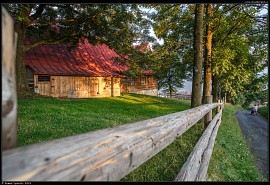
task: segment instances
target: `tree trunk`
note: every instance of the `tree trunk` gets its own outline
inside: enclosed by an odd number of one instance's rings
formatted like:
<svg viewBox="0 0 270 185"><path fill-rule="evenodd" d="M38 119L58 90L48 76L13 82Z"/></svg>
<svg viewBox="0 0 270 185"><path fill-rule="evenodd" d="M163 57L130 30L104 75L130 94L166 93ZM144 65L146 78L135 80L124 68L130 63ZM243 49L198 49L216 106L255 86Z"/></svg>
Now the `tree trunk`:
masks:
<svg viewBox="0 0 270 185"><path fill-rule="evenodd" d="M221 99L222 97L222 89L220 81L218 81L218 98Z"/></svg>
<svg viewBox="0 0 270 185"><path fill-rule="evenodd" d="M172 98L173 89L171 83L169 83L169 90L170 98Z"/></svg>
<svg viewBox="0 0 270 185"><path fill-rule="evenodd" d="M203 51L202 53L203 46L203 20L204 4L196 4L195 17L194 37L194 59L193 76L192 91L191 108L197 107L197 106L201 105L201 94L202 74Z"/></svg>
<svg viewBox="0 0 270 185"><path fill-rule="evenodd" d="M212 80L212 88L213 102L217 102L219 97L218 96L218 77L215 73L215 75L213 75Z"/></svg>
<svg viewBox="0 0 270 185"><path fill-rule="evenodd" d="M17 41L17 45L16 64L16 74L17 92L18 96L23 95L27 93L30 93L30 90L28 86L28 83L26 69L24 62L25 52L24 46L25 30L26 29L23 24L21 24L17 22L16 24L15 22L15 32L17 32L18 36Z"/></svg>
<svg viewBox="0 0 270 185"><path fill-rule="evenodd" d="M206 103L206 96L210 96L211 94L211 84L212 70L211 66L212 48L212 38L214 33L211 29L211 24L209 20L212 18L213 14L213 6L212 4L208 4L207 7L207 14L206 16L209 22L207 23L206 28L206 32L207 36L206 37L206 45L205 43L206 48L205 53L206 51L206 57L204 65L204 78L203 95L203 103Z"/></svg>

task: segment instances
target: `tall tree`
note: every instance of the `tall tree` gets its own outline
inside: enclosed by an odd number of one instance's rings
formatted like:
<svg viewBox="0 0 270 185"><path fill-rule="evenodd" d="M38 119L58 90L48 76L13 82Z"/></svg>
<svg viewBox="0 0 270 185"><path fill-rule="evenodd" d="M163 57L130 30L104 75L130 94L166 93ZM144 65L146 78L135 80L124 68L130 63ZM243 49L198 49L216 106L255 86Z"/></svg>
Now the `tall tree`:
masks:
<svg viewBox="0 0 270 185"><path fill-rule="evenodd" d="M202 76L203 48L203 21L204 5L202 4L196 4L195 15L194 37L194 60L193 73L192 92L191 107L196 107L200 105L201 105L201 90L202 80Z"/></svg>
<svg viewBox="0 0 270 185"><path fill-rule="evenodd" d="M212 74L217 77L217 87L212 86L213 96L216 91L220 96L222 88L223 94L233 97L242 92L246 83L250 83L250 79L255 76L267 66L267 60L268 50L266 49L268 40L267 28L268 23L265 20L268 15L260 15L261 10L266 8L265 5L248 5L222 5L216 13L215 17L218 18L219 25L219 29L216 30L215 37L213 37ZM212 84L214 85L214 78L213 76Z"/></svg>
<svg viewBox="0 0 270 185"><path fill-rule="evenodd" d="M16 67L17 67L17 91L19 95L23 92L27 92L29 90L26 78L26 70L24 64L24 60L25 52L38 45L43 44L48 44L65 43L75 47L80 40L88 39L89 42L94 45L104 43L113 48L123 56L129 55L128 59L130 64L133 62L139 60L132 60L132 56L139 56L137 51L132 47L132 43L136 41L143 42L147 41L148 30L149 26L147 20L143 18L143 16L137 4L2 4L9 12L13 16L15 24L15 30L18 35ZM27 37L28 44L24 45Z"/></svg>
<svg viewBox="0 0 270 185"><path fill-rule="evenodd" d="M165 46L162 46L158 45L154 47L154 50L153 57L155 61L155 65L153 67L156 73L155 72L156 77L158 80L158 86L159 90L163 90L163 92L169 93L170 97L172 97L173 93L177 92L177 88L182 88L183 86L183 82L186 77L185 66L183 63L182 58L179 58L180 54L176 51L172 51L168 53L163 53L164 49Z"/></svg>
<svg viewBox="0 0 270 185"><path fill-rule="evenodd" d="M150 9L148 15L149 19L151 19L154 32L158 39L160 39L164 42L161 44L155 44L153 51L152 59L154 59L153 65L159 80L159 87L163 89L171 94L177 91L177 89L183 87L184 79L189 78L191 75L193 56L191 55L193 52L192 42L193 38L194 13L194 5L180 4L165 4L155 5L151 4L149 5L144 5L144 7Z"/></svg>
<svg viewBox="0 0 270 185"><path fill-rule="evenodd" d="M203 97L203 103L207 103L206 100L206 96L210 96L211 94L211 83L212 71L211 66L212 64L211 60L212 56L212 43L213 35L215 31L213 28L212 24L213 12L213 4L207 4L206 11L206 34L205 53L204 70Z"/></svg>

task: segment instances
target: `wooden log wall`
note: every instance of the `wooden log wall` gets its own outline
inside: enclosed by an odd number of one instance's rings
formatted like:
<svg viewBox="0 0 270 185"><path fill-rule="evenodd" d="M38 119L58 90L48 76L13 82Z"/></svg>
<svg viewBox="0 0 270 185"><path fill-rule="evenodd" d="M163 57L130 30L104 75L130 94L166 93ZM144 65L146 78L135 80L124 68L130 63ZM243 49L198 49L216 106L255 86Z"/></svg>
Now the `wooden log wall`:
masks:
<svg viewBox="0 0 270 185"><path fill-rule="evenodd" d="M2 7L2 115L2 132L1 139L2 149L8 149L16 147L17 143L17 102L16 81L15 65L17 41L15 32L14 34L14 23L12 18L4 7Z"/></svg>
<svg viewBox="0 0 270 185"><path fill-rule="evenodd" d="M215 140L219 126L221 122L222 110L220 110L220 111L213 119L205 130L201 137L195 146L193 150L177 176L175 180L176 181L206 181L206 177L209 164L214 145Z"/></svg>
<svg viewBox="0 0 270 185"><path fill-rule="evenodd" d="M156 96L158 95L157 81L153 76L149 75L145 75L144 77L146 78L146 83L144 84L142 84L141 80L142 76L141 78L140 76L135 79L134 80L134 85L130 85L130 78L126 78L122 80L121 88L121 92L126 93L131 93L142 94Z"/></svg>
<svg viewBox="0 0 270 185"><path fill-rule="evenodd" d="M5 181L117 181L129 173L166 147L200 120L206 113L222 104L219 103L213 103L204 105L191 109L155 118L116 127L104 129L79 135L72 136L24 147L9 150L2 152L2 180Z"/></svg>
<svg viewBox="0 0 270 185"><path fill-rule="evenodd" d="M36 89L35 87L35 92L36 92L42 95L56 97L79 98L101 97L120 96L120 78L102 77L86 77L64 76L51 76L49 81L38 82L38 75L35 75L34 78ZM112 92L111 87L114 87L113 91ZM111 85L113 81L113 86Z"/></svg>

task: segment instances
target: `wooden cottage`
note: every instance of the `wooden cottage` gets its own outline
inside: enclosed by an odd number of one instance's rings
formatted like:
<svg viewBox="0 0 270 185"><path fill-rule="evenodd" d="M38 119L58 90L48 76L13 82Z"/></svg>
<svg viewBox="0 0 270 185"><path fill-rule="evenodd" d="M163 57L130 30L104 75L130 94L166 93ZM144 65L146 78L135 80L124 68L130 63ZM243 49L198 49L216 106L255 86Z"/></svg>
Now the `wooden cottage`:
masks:
<svg viewBox="0 0 270 185"><path fill-rule="evenodd" d="M119 64L114 61L115 58L120 56L106 45L92 46L87 40L83 43L80 43L79 46L69 51L66 45L42 45L34 47L26 53L25 60L27 71L29 86L37 93L42 95L56 97L79 98L101 97L120 96L121 93L136 93L157 96L157 81L153 77L151 71L145 71L143 76L141 76L135 79L123 75L124 71L128 70L128 67Z"/></svg>

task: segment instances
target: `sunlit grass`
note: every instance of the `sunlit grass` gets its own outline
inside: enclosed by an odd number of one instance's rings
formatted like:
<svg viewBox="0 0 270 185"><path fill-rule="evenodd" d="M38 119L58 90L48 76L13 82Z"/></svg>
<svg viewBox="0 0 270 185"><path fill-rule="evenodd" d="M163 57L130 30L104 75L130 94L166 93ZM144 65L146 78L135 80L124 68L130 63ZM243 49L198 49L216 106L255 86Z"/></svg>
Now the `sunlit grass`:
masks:
<svg viewBox="0 0 270 185"><path fill-rule="evenodd" d="M119 97L115 97L95 99L59 99L47 97L23 98L18 99L18 120L19 124L18 135L19 135L18 142L19 146L23 146L39 142L87 132L134 122L184 110L190 108L190 101L186 100L179 100L132 94L126 94Z"/></svg>

